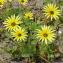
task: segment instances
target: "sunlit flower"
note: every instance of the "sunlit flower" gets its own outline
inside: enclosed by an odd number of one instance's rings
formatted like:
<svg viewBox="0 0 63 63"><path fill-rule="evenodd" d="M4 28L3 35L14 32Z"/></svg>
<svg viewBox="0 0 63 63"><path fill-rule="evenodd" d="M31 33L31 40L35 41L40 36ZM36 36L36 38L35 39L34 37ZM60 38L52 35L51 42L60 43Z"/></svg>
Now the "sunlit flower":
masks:
<svg viewBox="0 0 63 63"><path fill-rule="evenodd" d="M49 17L52 21L53 17L55 20L59 18L60 14L61 13L59 9L56 5L52 4L48 4L47 6L44 6L43 12L44 10L44 14L48 19Z"/></svg>
<svg viewBox="0 0 63 63"><path fill-rule="evenodd" d="M42 27L40 28L42 29L37 29L37 33L36 36L38 40L39 38L39 41L45 42L47 45L48 42L52 42L55 38L56 34L55 33L54 34L55 30L53 30L53 28L49 26L44 26Z"/></svg>
<svg viewBox="0 0 63 63"><path fill-rule="evenodd" d="M19 40L21 41L25 41L27 38L27 33L25 29L20 27L13 30L15 31L11 32L13 38L14 36L14 40L20 41Z"/></svg>
<svg viewBox="0 0 63 63"><path fill-rule="evenodd" d="M5 1L6 0L0 0L0 7L2 7Z"/></svg>
<svg viewBox="0 0 63 63"><path fill-rule="evenodd" d="M26 14L25 12L24 18L27 19L33 19L33 13L31 12L27 12Z"/></svg>
<svg viewBox="0 0 63 63"><path fill-rule="evenodd" d="M7 18L6 21L3 22L4 25L6 29L11 30L15 29L15 28L20 26L17 26L23 22L20 21L20 17L18 16L12 15L12 16Z"/></svg>
<svg viewBox="0 0 63 63"><path fill-rule="evenodd" d="M19 3L25 5L28 1L29 0L18 0Z"/></svg>

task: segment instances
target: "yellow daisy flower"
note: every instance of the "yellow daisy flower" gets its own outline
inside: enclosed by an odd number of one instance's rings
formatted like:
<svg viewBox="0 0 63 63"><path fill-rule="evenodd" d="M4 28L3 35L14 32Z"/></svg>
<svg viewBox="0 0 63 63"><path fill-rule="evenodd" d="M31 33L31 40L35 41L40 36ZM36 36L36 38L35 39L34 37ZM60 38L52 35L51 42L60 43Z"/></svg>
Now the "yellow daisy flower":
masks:
<svg viewBox="0 0 63 63"><path fill-rule="evenodd" d="M18 0L19 3L25 5L28 1L29 0Z"/></svg>
<svg viewBox="0 0 63 63"><path fill-rule="evenodd" d="M26 14L25 12L24 18L27 19L33 19L33 13L31 12L27 12Z"/></svg>
<svg viewBox="0 0 63 63"><path fill-rule="evenodd" d="M12 15L12 16L7 18L6 21L3 22L4 25L6 29L11 30L15 29L15 28L20 26L17 26L23 22L20 21L20 17L18 16Z"/></svg>
<svg viewBox="0 0 63 63"><path fill-rule="evenodd" d="M41 29L37 29L37 33L36 36L39 40L40 41L45 42L47 45L47 42L52 42L55 38L56 34L55 33L54 34L55 30L53 30L53 28L49 26L45 26L41 27Z"/></svg>
<svg viewBox="0 0 63 63"><path fill-rule="evenodd" d="M2 7L5 1L6 0L0 0L0 7Z"/></svg>
<svg viewBox="0 0 63 63"><path fill-rule="evenodd" d="M24 28L19 27L19 28L14 29L14 30L15 31L11 32L13 38L14 36L14 40L20 41L18 40L23 41L25 41L27 38L27 33Z"/></svg>
<svg viewBox="0 0 63 63"><path fill-rule="evenodd" d="M44 15L48 18L51 18L51 21L54 17L55 20L59 18L61 12L60 11L56 5L52 4L48 4L47 6L44 6L43 11L44 11Z"/></svg>

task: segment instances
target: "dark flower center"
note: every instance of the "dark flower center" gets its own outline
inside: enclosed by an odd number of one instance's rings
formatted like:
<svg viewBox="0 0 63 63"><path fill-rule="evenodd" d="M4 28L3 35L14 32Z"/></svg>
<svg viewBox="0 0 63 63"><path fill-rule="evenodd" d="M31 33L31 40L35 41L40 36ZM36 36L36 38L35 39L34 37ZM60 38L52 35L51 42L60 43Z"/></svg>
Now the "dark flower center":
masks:
<svg viewBox="0 0 63 63"><path fill-rule="evenodd" d="M50 11L50 14L54 14L54 12L52 11Z"/></svg>
<svg viewBox="0 0 63 63"><path fill-rule="evenodd" d="M1 5L2 5L1 1L0 4Z"/></svg>
<svg viewBox="0 0 63 63"><path fill-rule="evenodd" d="M10 24L12 25L10 26L15 26L17 24L14 22Z"/></svg>
<svg viewBox="0 0 63 63"><path fill-rule="evenodd" d="M24 2L24 0L21 0L21 2Z"/></svg>
<svg viewBox="0 0 63 63"><path fill-rule="evenodd" d="M44 33L43 36L46 37L49 35L46 33Z"/></svg>
<svg viewBox="0 0 63 63"><path fill-rule="evenodd" d="M31 16L28 16L28 20L30 17Z"/></svg>
<svg viewBox="0 0 63 63"><path fill-rule="evenodd" d="M20 37L21 35L19 32L18 36Z"/></svg>

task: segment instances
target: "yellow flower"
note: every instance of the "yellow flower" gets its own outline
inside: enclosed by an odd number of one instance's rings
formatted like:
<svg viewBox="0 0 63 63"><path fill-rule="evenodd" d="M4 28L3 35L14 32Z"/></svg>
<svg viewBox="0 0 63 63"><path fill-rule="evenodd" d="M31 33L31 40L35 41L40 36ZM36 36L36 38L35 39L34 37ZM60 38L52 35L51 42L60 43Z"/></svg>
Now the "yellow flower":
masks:
<svg viewBox="0 0 63 63"><path fill-rule="evenodd" d="M56 5L52 4L48 4L47 6L44 6L44 10L43 8L44 14L47 18L51 18L51 21L54 17L55 20L59 18L61 12L60 11Z"/></svg>
<svg viewBox="0 0 63 63"><path fill-rule="evenodd" d="M18 0L19 3L25 5L28 1L29 0Z"/></svg>
<svg viewBox="0 0 63 63"><path fill-rule="evenodd" d="M6 21L3 22L4 25L6 29L11 30L15 29L15 28L20 26L17 26L23 22L20 21L20 17L18 16L12 15L12 16L7 18Z"/></svg>
<svg viewBox="0 0 63 63"><path fill-rule="evenodd" d="M27 12L26 14L25 12L24 18L27 19L33 19L33 13L31 12Z"/></svg>
<svg viewBox="0 0 63 63"><path fill-rule="evenodd" d="M39 41L45 42L47 45L47 42L52 42L55 38L56 34L55 33L54 34L55 30L53 30L53 28L49 26L44 26L42 27L40 28L42 29L37 29L37 33L36 36L38 40L39 38Z"/></svg>
<svg viewBox="0 0 63 63"><path fill-rule="evenodd" d="M2 7L5 1L6 0L0 0L0 7Z"/></svg>
<svg viewBox="0 0 63 63"><path fill-rule="evenodd" d="M19 28L14 29L14 30L15 31L11 32L13 38L14 36L14 40L20 41L18 40L23 41L25 41L27 38L27 33L24 28L19 27Z"/></svg>

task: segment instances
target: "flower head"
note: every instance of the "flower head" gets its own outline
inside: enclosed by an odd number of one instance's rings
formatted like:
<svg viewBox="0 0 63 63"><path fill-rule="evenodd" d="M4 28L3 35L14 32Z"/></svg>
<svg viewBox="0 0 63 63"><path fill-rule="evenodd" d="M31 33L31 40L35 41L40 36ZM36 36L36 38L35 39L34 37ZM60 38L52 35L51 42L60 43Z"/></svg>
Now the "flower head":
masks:
<svg viewBox="0 0 63 63"><path fill-rule="evenodd" d="M31 12L27 12L26 14L25 12L24 18L27 19L33 19L33 13Z"/></svg>
<svg viewBox="0 0 63 63"><path fill-rule="evenodd" d="M54 17L55 20L59 18L60 14L60 11L56 5L52 4L48 4L47 6L44 6L43 12L44 10L44 14L47 18L51 18L51 21Z"/></svg>
<svg viewBox="0 0 63 63"><path fill-rule="evenodd" d="M15 31L11 32L13 38L14 36L14 40L20 41L18 40L23 41L25 41L27 38L27 33L24 28L19 27L19 28L14 29L14 30Z"/></svg>
<svg viewBox="0 0 63 63"><path fill-rule="evenodd" d="M45 42L47 45L47 42L51 42L55 39L55 35L57 35L53 32L56 30L53 30L53 28L49 26L45 26L41 27L41 29L37 29L37 33L36 36L39 40L40 41Z"/></svg>
<svg viewBox="0 0 63 63"><path fill-rule="evenodd" d="M6 29L11 30L15 29L15 28L20 26L17 26L23 22L20 21L20 17L18 16L12 15L12 16L7 18L6 21L3 22L4 25Z"/></svg>
<svg viewBox="0 0 63 63"><path fill-rule="evenodd" d="M0 7L2 7L5 1L6 0L0 0Z"/></svg>
<svg viewBox="0 0 63 63"><path fill-rule="evenodd" d="M29 0L18 0L19 3L25 5L28 1Z"/></svg>

